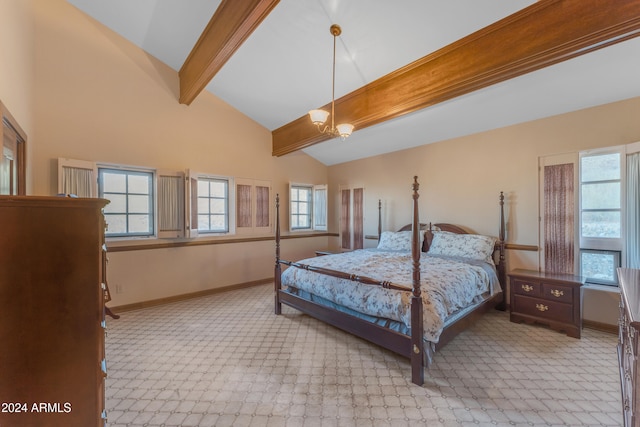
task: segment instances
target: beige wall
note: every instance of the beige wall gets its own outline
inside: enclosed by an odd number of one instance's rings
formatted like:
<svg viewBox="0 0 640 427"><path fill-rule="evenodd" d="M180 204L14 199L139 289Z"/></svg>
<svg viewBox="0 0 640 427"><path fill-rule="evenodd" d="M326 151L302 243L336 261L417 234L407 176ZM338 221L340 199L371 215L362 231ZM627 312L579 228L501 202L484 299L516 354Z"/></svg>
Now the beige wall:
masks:
<svg viewBox="0 0 640 427"><path fill-rule="evenodd" d="M33 15L32 11L34 0L1 0L0 5L0 66L0 99L22 129L27 135L27 174L30 175L33 169L30 167L34 145L34 127L33 98L34 94L32 89L34 65ZM32 190L32 181L29 176L27 182L27 192Z"/></svg>
<svg viewBox="0 0 640 427"><path fill-rule="evenodd" d="M412 176L418 174L421 185L420 209L422 221L446 221L464 225L479 233L497 233L498 192L505 191L509 242L537 246L537 167L538 157L640 140L640 124L637 120L640 98L381 156L327 168L302 153L273 159L269 132L207 92L202 94L189 106L177 104L178 82L177 73L61 0L4 0L0 2L0 51L7 60L0 61L0 97L29 135L29 194L52 194L56 192L56 160L61 157L179 170L190 168L197 171L268 180L274 184L274 191L285 195L288 181L330 184L331 198L330 231L338 228L337 190L340 184L366 186L365 234L376 233L377 199L383 199L385 229L393 229L410 222L410 192ZM115 306L268 278L273 266L272 244L267 242L111 253L108 273ZM284 240L283 257L294 258L311 255L316 248L326 246L328 238ZM617 315L593 303L597 298L588 295L584 317L608 322ZM537 253L509 252L510 267L537 267Z"/></svg>
<svg viewBox="0 0 640 427"><path fill-rule="evenodd" d="M640 121L637 116L640 106L640 98L628 100L429 145L329 167L331 196L334 208L332 218L337 221L338 194L336 190L341 185L362 184L366 189L366 207L365 234L375 234L377 225L377 200L382 199L383 206L384 229L395 229L411 221L411 183L414 174L420 178L420 217L422 222L448 222L465 226L476 232L495 236L498 232L498 194L504 190L508 243L538 246L538 157L599 147L627 144L640 140ZM617 317L617 294L587 290L585 294L584 319L615 325ZM538 268L538 255L534 252L508 251L509 268Z"/></svg>
<svg viewBox="0 0 640 427"><path fill-rule="evenodd" d="M190 169L199 172L272 181L274 192L286 193L289 180L313 183L326 183L327 167L301 153L279 158L271 157L271 132L205 91L189 106L178 104L178 77L176 72L62 0L36 1L35 14L35 74L34 78L36 134L38 141L32 164L33 194L49 195L57 193L57 161L59 157L174 170ZM265 279L273 275L274 245L272 241L117 252L109 254L108 278L114 306L141 302ZM288 240L282 245L294 249L292 256L311 256L315 248L327 246L327 237L307 239ZM108 242L111 247L120 243Z"/></svg>

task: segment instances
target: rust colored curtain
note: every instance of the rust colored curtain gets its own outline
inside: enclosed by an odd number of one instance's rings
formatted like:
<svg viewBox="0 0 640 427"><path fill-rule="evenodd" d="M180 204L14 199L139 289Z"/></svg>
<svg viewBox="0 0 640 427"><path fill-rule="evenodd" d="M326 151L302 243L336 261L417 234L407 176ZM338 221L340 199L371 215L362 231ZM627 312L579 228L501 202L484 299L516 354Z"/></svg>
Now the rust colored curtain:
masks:
<svg viewBox="0 0 640 427"><path fill-rule="evenodd" d="M341 244L342 249L351 249L350 216L350 189L345 189L341 191L341 215L340 222Z"/></svg>
<svg viewBox="0 0 640 427"><path fill-rule="evenodd" d="M265 227L269 226L269 187L261 186L256 186L256 200L257 204L256 211L256 227Z"/></svg>
<svg viewBox="0 0 640 427"><path fill-rule="evenodd" d="M544 171L544 237L545 259L545 270L552 272L574 274L574 164L562 164L560 165L545 166Z"/></svg>
<svg viewBox="0 0 640 427"><path fill-rule="evenodd" d="M236 225L238 228L243 227L252 227L251 214L251 186L239 184L237 187L237 218Z"/></svg>
<svg viewBox="0 0 640 427"><path fill-rule="evenodd" d="M364 208L363 203L364 193L364 189L360 188L353 189L353 238L354 240L353 245L353 249L362 249L364 244L363 221L363 214Z"/></svg>

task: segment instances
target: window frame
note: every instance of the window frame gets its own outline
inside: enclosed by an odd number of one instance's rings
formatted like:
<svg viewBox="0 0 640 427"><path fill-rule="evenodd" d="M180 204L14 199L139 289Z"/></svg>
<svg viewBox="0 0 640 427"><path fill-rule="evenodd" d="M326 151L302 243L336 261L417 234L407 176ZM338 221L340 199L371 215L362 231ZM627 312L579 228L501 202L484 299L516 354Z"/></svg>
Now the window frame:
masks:
<svg viewBox="0 0 640 427"><path fill-rule="evenodd" d="M198 219L198 235L215 235L230 234L231 226L230 214L231 210L230 201L232 188L230 188L233 184L229 178L223 177L204 175L197 176L198 187L200 188L200 182L207 182L210 188L211 183L224 183L224 197L211 196L211 187L207 197L201 195L199 190L196 196L198 200L206 198L209 202L209 206L212 200L224 200L224 208L222 213L209 211L206 213L201 213L199 209L197 213ZM200 229L200 217L206 214L209 219L207 223L211 224L211 217L223 215L224 226L223 229L212 229L210 227L206 229Z"/></svg>
<svg viewBox="0 0 640 427"><path fill-rule="evenodd" d="M323 224L316 222L323 217L328 220L328 186L325 184L315 184L289 183L289 230L292 232L326 231L328 231L328 221ZM294 227L293 216L301 214L294 214L294 201L292 197L292 190L297 188L310 190L309 194L309 198L307 202L309 205L308 213L309 219L309 226L301 227ZM324 215L319 215L316 211L316 197L321 192L325 193Z"/></svg>
<svg viewBox="0 0 640 427"><path fill-rule="evenodd" d="M236 222L235 218L236 212L235 179L234 177L196 172L188 169L185 174L185 199L186 237L190 238L203 237L210 237L236 234ZM203 230L199 230L198 211L198 207L197 203L198 195L198 183L200 179L217 180L222 180L227 182L226 215L227 231Z"/></svg>
<svg viewBox="0 0 640 427"><path fill-rule="evenodd" d="M621 266L625 244L626 203L624 194L626 182L626 153L625 146L615 146L599 149L579 151L578 166L578 183L579 187L578 196L579 203L577 211L578 237L579 249L576 253L579 274L583 276L584 268L582 261L582 255L586 253L611 253ZM583 212L598 212L601 211L620 211L620 237L593 237L583 236ZM608 208L604 209L584 208L583 191L585 185L591 185L601 183L614 183L618 183L620 202L620 209ZM583 180L583 159L587 157L603 156L613 154L618 154L620 164L620 179L612 179L589 181ZM609 281L591 277L586 277L587 283L608 286L618 286L614 265L613 277L615 281Z"/></svg>
<svg viewBox="0 0 640 427"><path fill-rule="evenodd" d="M149 199L148 205L149 209L148 213L150 230L148 233L133 232L117 233L109 233L108 227L104 237L111 239L124 239L153 238L157 237L157 232L158 228L157 223L157 190L156 171L152 169L134 167L130 167L119 165L97 164L97 193L98 197L108 199L103 188L103 171L110 171L113 173L128 175L146 175L149 179L148 185L149 191L148 195ZM108 204L104 211L105 221L108 226L108 218L111 214L108 212L109 206ZM126 214L128 224L129 215L132 214L127 210ZM129 195L128 190L124 195Z"/></svg>

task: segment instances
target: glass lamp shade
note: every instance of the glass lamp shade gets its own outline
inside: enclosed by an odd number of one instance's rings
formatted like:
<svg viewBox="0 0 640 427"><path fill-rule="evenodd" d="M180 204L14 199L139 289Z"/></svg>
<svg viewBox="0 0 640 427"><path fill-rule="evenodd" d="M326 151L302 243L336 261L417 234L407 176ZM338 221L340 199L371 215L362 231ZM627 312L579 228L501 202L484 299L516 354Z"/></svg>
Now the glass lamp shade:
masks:
<svg viewBox="0 0 640 427"><path fill-rule="evenodd" d="M327 119L330 113L324 110L319 109L317 110L312 110L308 113L313 124L318 125L320 125L324 123Z"/></svg>
<svg viewBox="0 0 640 427"><path fill-rule="evenodd" d="M349 136L350 136L353 131L354 127L354 125L346 123L344 124L338 124L336 127L338 134L343 138L341 139L345 139Z"/></svg>

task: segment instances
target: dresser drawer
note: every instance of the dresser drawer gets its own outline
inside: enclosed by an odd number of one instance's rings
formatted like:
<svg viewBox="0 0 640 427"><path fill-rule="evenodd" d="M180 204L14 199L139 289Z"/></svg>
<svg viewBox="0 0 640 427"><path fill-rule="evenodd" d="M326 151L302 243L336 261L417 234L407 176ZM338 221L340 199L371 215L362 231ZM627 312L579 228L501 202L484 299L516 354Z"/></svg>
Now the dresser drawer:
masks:
<svg viewBox="0 0 640 427"><path fill-rule="evenodd" d="M573 306L569 304L537 298L525 297L526 296L515 295L513 300L514 306L511 310L514 312L559 322L568 323L573 322Z"/></svg>
<svg viewBox="0 0 640 427"><path fill-rule="evenodd" d="M533 281L529 281L520 279L513 279L512 290L515 294L524 295L532 297L542 297L542 287L541 283Z"/></svg>
<svg viewBox="0 0 640 427"><path fill-rule="evenodd" d="M543 283L543 297L548 300L569 303L573 302L573 287L547 283Z"/></svg>

